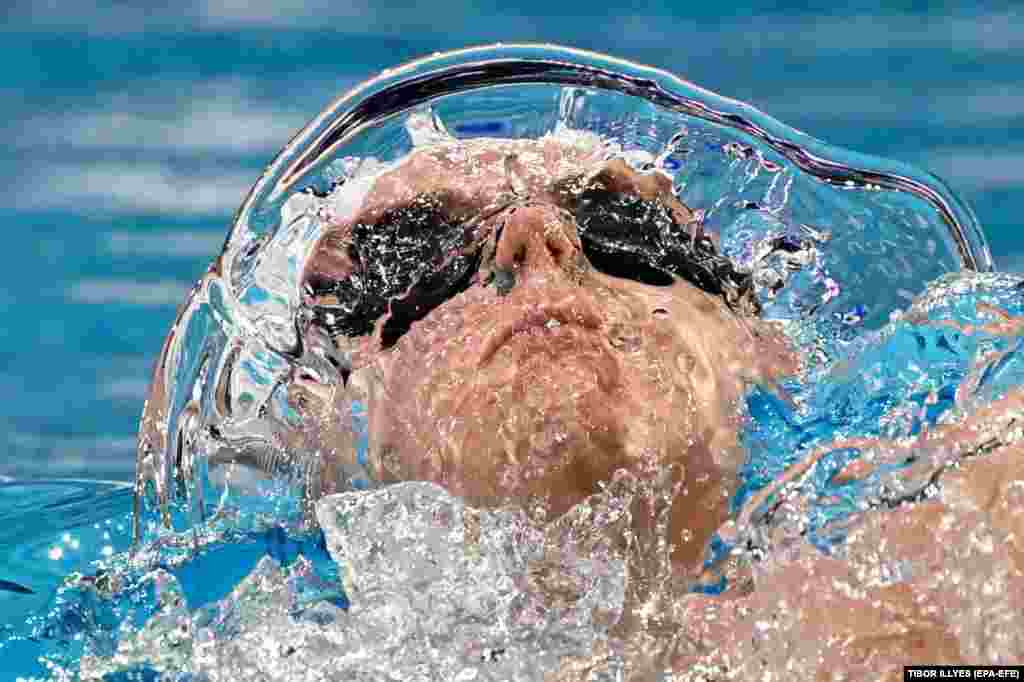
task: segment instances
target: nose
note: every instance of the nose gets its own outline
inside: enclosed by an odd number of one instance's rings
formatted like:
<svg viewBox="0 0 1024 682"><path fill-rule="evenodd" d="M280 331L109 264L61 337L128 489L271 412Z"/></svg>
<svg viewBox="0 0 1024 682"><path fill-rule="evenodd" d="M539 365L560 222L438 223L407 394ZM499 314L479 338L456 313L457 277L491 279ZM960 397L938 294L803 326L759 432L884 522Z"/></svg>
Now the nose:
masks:
<svg viewBox="0 0 1024 682"><path fill-rule="evenodd" d="M555 205L541 203L513 208L506 219L495 253L495 267L497 271L513 275L514 279L520 280L531 277L556 275L578 280L582 272L582 248L573 217Z"/></svg>

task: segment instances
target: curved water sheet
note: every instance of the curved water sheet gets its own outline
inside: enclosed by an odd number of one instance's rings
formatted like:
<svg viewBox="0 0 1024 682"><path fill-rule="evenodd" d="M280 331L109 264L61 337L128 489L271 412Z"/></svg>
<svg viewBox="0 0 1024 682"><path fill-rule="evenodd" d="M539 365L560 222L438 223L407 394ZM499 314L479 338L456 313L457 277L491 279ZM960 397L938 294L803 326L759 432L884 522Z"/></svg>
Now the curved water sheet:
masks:
<svg viewBox="0 0 1024 682"><path fill-rule="evenodd" d="M237 214L222 253L190 295L167 338L154 375L140 433L138 490L148 489L170 520L166 505L187 493L198 516L230 478L233 488L247 490L267 473L291 480L313 499L326 487L336 489L367 478L357 467L331 471L325 482L322 458L339 444L323 442L291 396L302 384L306 395L330 395L347 379L351 359L329 325L333 309L304 306L301 275L315 243L330 222L372 179L418 149L473 138L537 139L546 136L573 144L584 138L607 158L621 158L642 172L656 171L671 177L673 190L739 268L752 273L765 318L786 321L793 337L815 345L815 362L829 362L864 329L877 329L936 277L963 268L988 271L993 266L982 232L968 208L938 179L905 165L837 149L788 127L745 104L723 98L665 72L600 55L548 46L496 46L436 55L379 75L337 100L300 132L262 175ZM340 447L360 447L366 417L357 399L331 418L351 425L352 437Z"/></svg>
<svg viewBox="0 0 1024 682"><path fill-rule="evenodd" d="M699 592L775 594L773 581L811 549L825 556L872 522L867 512L931 496L942 473L966 454L957 448L929 447L927 456L907 455L905 441L1017 386L1016 278L990 279L991 261L980 229L969 210L937 179L910 167L829 147L740 103L714 95L667 73L591 53L544 46L502 46L438 55L380 75L333 103L290 143L258 181L237 215L223 252L187 299L161 353L141 424L135 518L142 551L123 580L150 598L145 625L129 626L81 662L91 677L134 671L193 671L210 679L236 679L260 673L282 679L503 679L533 679L558 668L563 679L619 679L623 671L708 670L709 679L749 679L747 664L721 667L722 656L758 656L741 648L769 638L764 627L745 639L715 629L717 605L687 586L680 602L664 553L672 486L619 474L554 523L515 508L480 510L426 482L377 488L367 465L372 380L362 374L359 329L348 324L344 302L313 294L304 275L325 233L382 176L419 152L462 143L485 147L539 139L627 169L636 176L667 178L672 194L689 213L690 248L705 234L712 266L725 256L761 318L776 321L800 350L804 370L781 388L753 389L745 403L747 463L731 521L713 538ZM158 557L174 546L179 564L243 533L264 535L277 527L302 540L304 556L271 554L229 593L192 598ZM821 651L803 651L799 618L773 640L794 660L818 662ZM607 538L627 535L637 509L648 510L654 540L616 544ZM463 261L422 258L412 271L419 280L465 266ZM959 599L996 574L949 577L950 594ZM393 314L412 281L393 281L381 262L392 299L376 306ZM980 565L977 547L970 545L962 557ZM853 591L873 589L863 570ZM325 572L312 565L329 554L334 563ZM969 631L983 642L988 623ZM922 563L916 574L939 571Z"/></svg>

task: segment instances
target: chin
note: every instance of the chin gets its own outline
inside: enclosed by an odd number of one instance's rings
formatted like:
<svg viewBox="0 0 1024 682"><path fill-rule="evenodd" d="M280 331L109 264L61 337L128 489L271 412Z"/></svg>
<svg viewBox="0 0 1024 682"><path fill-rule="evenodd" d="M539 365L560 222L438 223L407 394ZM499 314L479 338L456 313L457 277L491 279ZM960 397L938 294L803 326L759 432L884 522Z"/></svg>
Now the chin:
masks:
<svg viewBox="0 0 1024 682"><path fill-rule="evenodd" d="M623 444L626 430L610 404L609 394L601 389L588 362L537 363L517 373L516 367L499 365L479 374L462 386L437 384L430 403L441 409L416 411L407 401L387 407L387 420L381 428L389 436L381 441L390 456L387 468L389 480L429 480L445 486L450 492L477 499L533 496L589 493L597 481L610 475L617 467L626 465Z"/></svg>

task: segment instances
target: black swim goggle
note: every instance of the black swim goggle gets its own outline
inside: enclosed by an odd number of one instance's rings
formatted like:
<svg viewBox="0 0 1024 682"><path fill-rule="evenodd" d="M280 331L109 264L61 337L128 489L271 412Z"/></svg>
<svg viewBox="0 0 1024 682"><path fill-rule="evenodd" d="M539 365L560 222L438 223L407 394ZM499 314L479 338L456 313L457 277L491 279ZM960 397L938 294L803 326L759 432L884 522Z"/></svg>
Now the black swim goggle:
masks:
<svg viewBox="0 0 1024 682"><path fill-rule="evenodd" d="M312 272L304 283L306 297L313 302L313 320L334 337L340 335L352 337L370 334L379 320L386 316L381 337L383 348L392 346L415 322L446 301L478 282L489 241L500 240L501 213L530 202L516 199L471 220L452 220L442 199L424 195L407 206L386 210L374 223L355 223L341 247L352 266L351 272L340 281ZM721 297L731 308L757 313L751 274L736 270L730 259L718 253L711 239L696 226L679 224L664 202L598 188L557 195L557 206L574 219L584 254L593 267L608 275L656 286L669 286L679 277L712 295ZM496 224L496 230L481 231L483 223ZM498 282L499 289L511 284L507 279Z"/></svg>

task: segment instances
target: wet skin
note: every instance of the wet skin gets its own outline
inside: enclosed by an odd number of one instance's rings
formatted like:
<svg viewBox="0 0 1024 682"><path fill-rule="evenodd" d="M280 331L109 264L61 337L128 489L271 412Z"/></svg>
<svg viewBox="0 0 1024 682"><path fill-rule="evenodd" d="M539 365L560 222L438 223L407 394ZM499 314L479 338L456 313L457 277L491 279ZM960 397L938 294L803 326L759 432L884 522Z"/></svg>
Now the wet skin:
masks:
<svg viewBox="0 0 1024 682"><path fill-rule="evenodd" d="M764 670L787 670L790 676L809 679L902 680L904 664L1017 664L1024 653L1024 550L1024 449L1018 429L1024 409L1024 393L1018 389L986 406L970 411L959 421L922 432L914 441L875 440L857 445L880 462L905 460L908 455L940 451L951 466L939 471L937 493L928 500L901 505L890 511L873 510L853 515L841 553L830 557L798 538L780 538L779 545L750 577L754 590L733 589L721 596L685 595L674 605L674 618L690 639L715 643L704 654L691 651L678 657L672 667L683 671L699 664L727 669L731 679L754 679ZM850 465L843 475L867 476L871 468Z"/></svg>
<svg viewBox="0 0 1024 682"><path fill-rule="evenodd" d="M359 268L346 248L355 233L392 212L429 200L452 222L470 221L484 254L479 274L467 289L428 312L389 348L383 348L384 320L367 336L335 340L353 355L353 373L346 393L366 399L370 418L370 469L380 481L430 480L477 505L540 503L551 519L593 494L620 468L649 479L669 470L676 490L669 524L674 560L683 566L695 567L711 534L724 521L743 455L737 443L740 399L750 382L768 383L795 370L795 360L775 330L683 280L661 287L602 274L584 256L570 198L590 188L656 202L681 226L699 232L693 213L673 196L669 178L657 172L639 173L620 160L606 161L594 148L542 141L487 140L417 151L398 167L380 176L347 215L336 215L305 267L306 282L343 281ZM331 305L332 300L308 295L307 305ZM639 513L634 523L642 530L654 521ZM347 397L323 396L336 404Z"/></svg>

